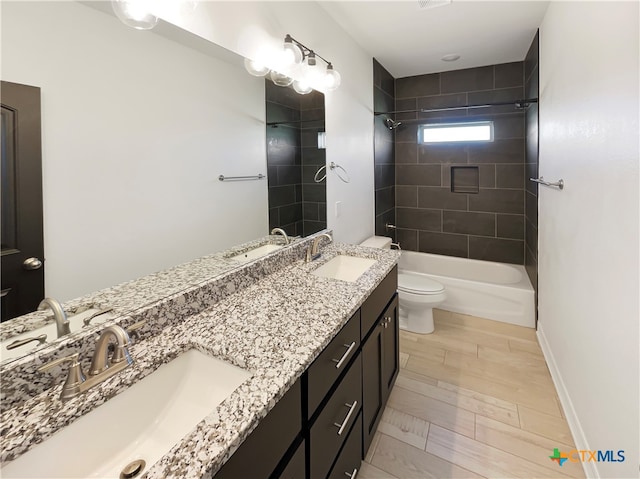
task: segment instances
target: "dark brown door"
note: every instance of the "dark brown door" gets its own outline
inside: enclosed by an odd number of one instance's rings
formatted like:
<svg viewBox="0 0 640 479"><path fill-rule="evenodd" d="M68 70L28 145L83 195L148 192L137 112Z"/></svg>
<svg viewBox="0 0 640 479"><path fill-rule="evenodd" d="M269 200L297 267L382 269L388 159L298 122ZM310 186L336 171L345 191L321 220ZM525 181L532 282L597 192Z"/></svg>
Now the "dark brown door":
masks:
<svg viewBox="0 0 640 479"><path fill-rule="evenodd" d="M42 176L41 141L40 88L2 81L0 87L1 113L1 264L1 321L34 311L44 296L44 272Z"/></svg>

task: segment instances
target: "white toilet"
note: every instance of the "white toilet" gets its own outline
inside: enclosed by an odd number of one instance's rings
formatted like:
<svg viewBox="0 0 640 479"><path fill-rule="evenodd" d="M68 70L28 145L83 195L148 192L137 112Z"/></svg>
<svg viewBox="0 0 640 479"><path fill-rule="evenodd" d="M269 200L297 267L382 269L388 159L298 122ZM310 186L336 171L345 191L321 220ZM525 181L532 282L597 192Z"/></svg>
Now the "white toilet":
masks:
<svg viewBox="0 0 640 479"><path fill-rule="evenodd" d="M398 278L398 289L400 320L400 328L412 332L422 334L428 334L434 331L433 309L446 300L446 293L443 285L423 274L405 271L399 271ZM390 249L392 240L386 237L375 236L367 239L360 245L383 249Z"/></svg>

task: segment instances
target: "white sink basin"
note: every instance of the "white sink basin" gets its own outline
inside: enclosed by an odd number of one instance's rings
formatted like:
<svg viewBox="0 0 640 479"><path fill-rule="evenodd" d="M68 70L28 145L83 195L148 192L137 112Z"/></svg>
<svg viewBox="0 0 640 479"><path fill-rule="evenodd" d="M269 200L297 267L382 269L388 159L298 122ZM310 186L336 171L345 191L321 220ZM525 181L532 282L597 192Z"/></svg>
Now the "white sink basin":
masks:
<svg viewBox="0 0 640 479"><path fill-rule="evenodd" d="M15 342L28 338L33 338L45 334L47 343L57 340L57 330L55 322L53 320L48 324L40 328L14 336L0 343L0 362L21 357L33 350L41 346L37 341L31 342L11 350L7 349L7 346ZM70 323L70 329L71 333L79 331L84 327L84 319L101 310L93 307L82 312L73 315L69 314L67 316ZM90 325L102 323L115 317L114 312L107 312L98 315L91 320Z"/></svg>
<svg viewBox="0 0 640 479"><path fill-rule="evenodd" d="M255 248L245 252L231 257L230 259L238 261L243 263L248 262L263 256L274 251L281 249L284 246L280 245L267 244Z"/></svg>
<svg viewBox="0 0 640 479"><path fill-rule="evenodd" d="M1 478L111 478L118 479L123 467L136 460L143 459L146 463L145 472L220 404L242 383L251 376L249 372L194 350L189 350L170 362L161 366L153 373L68 426L1 469L0 474Z"/></svg>
<svg viewBox="0 0 640 479"><path fill-rule="evenodd" d="M376 262L374 259L362 258L345 255L338 255L311 273L317 276L341 280L349 282L354 282Z"/></svg>

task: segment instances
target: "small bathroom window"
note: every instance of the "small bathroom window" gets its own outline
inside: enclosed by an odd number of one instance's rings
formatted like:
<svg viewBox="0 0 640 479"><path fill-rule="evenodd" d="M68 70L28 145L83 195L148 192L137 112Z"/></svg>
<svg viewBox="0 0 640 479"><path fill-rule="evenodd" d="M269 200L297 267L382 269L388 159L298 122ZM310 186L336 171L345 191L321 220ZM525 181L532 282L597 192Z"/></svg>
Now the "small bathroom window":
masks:
<svg viewBox="0 0 640 479"><path fill-rule="evenodd" d="M419 142L424 144L437 143L466 142L489 142L493 141L494 135L493 121L481 121L479 122L451 123L445 123L427 124L419 126Z"/></svg>

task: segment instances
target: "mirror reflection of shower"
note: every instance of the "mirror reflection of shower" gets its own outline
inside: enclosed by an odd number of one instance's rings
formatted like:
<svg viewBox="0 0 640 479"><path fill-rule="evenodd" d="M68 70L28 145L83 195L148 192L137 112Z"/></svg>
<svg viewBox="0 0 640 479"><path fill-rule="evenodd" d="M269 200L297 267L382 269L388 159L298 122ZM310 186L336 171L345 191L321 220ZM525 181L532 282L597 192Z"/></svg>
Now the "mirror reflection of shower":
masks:
<svg viewBox="0 0 640 479"><path fill-rule="evenodd" d="M325 99L322 93L315 91L302 95L290 87L279 87L270 80L265 80L267 157L269 212L269 231L276 227L281 228L290 236L307 236L326 228L326 181L316 182L314 178L320 168L326 164L326 150L323 142L325 129ZM318 179L323 176L324 171L318 175Z"/></svg>
<svg viewBox="0 0 640 479"><path fill-rule="evenodd" d="M390 130L394 130L399 127L402 123L401 121L397 121L388 117L385 119L385 123L388 129Z"/></svg>

